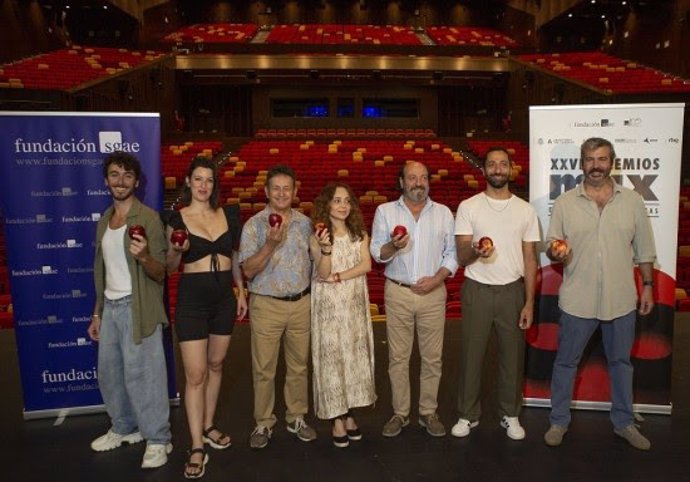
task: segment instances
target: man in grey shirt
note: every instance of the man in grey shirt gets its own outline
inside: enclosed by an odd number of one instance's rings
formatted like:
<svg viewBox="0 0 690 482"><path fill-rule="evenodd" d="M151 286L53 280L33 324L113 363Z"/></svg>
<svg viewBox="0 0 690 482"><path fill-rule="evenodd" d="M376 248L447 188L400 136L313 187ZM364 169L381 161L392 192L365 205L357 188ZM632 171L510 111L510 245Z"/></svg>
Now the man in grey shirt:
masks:
<svg viewBox="0 0 690 482"><path fill-rule="evenodd" d="M653 233L642 198L639 194L618 184L610 175L615 157L614 146L607 139L589 138L581 146L582 183L558 197L554 205L546 239L548 258L564 264L562 285L559 294L560 317L558 350L552 373L550 427L544 437L548 446L559 446L570 422L570 406L577 365L593 332L600 326L611 384L611 419L616 434L638 449L648 450L651 445L634 424L632 401L633 368L629 358L635 335L636 310L638 299L634 276L634 266L638 265L643 281L638 310L640 315L648 315L654 306L653 291L653 266L656 256Z"/></svg>

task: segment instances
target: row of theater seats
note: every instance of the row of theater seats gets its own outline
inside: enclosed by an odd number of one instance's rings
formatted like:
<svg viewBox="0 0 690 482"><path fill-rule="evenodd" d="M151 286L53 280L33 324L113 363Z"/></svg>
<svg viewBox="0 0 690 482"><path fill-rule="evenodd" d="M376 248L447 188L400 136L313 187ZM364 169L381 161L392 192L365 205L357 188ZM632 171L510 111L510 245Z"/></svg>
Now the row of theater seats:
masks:
<svg viewBox="0 0 690 482"><path fill-rule="evenodd" d="M601 52L577 52L571 53L538 54L520 55L518 59L551 71L565 78L580 82L605 91L618 94L643 93L669 93L690 92L690 81L679 77L670 75L649 67L610 56Z"/></svg>
<svg viewBox="0 0 690 482"><path fill-rule="evenodd" d="M360 44L383 45L423 45L419 34L426 34L430 40L438 45L449 46L457 46L472 45L494 47L513 47L517 45L516 41L496 30L482 27L436 26L420 29L407 26L383 25L327 24L281 24L262 28L268 31L264 42L268 44L306 44L311 45L328 44L335 45ZM195 44L208 43L249 43L260 30L257 24L213 23L191 25L166 36L162 42L176 44L191 43Z"/></svg>
<svg viewBox="0 0 690 482"><path fill-rule="evenodd" d="M511 48L518 45L516 41L502 33L493 29L472 27L436 26L431 26L426 29L427 35L439 45L448 46L477 45L482 46Z"/></svg>
<svg viewBox="0 0 690 482"><path fill-rule="evenodd" d="M236 154L230 157L221 174L221 194L226 202L239 204L245 217L262 209L265 205L263 190L266 172L276 164L288 164L297 170L300 185L299 194L303 202L300 207L308 212L311 203L327 180L341 180L350 184L358 194L366 217L371 217L376 206L399 195L395 185L399 169L407 160L417 160L429 165L434 198L455 209L461 199L484 189L485 182L477 169L449 146L437 139L364 139L318 140L264 139L258 138L242 146ZM162 151L163 169L167 189L174 189L179 185L186 172L189 160L195 155L209 151L216 153L220 146L219 142L196 143L190 141L179 145L164 145ZM527 147L517 142L504 143L515 160L512 181L523 188L527 180ZM469 147L482 157L491 143L473 141Z"/></svg>
<svg viewBox="0 0 690 482"><path fill-rule="evenodd" d="M301 138L305 139L314 138L329 138L333 139L341 137L384 138L435 138L437 134L431 129L407 128L311 128L264 129L262 128L257 130L255 136L259 139L278 138Z"/></svg>
<svg viewBox="0 0 690 482"><path fill-rule="evenodd" d="M221 178L221 194L231 203L239 203L244 216L262 209L265 205L263 187L267 170L277 164L287 164L295 169L299 180L300 207L308 213L312 202L326 182L338 180L348 183L359 197L365 218L370 222L377 204L399 197L395 184L399 170L408 159L424 162L430 169L433 198L455 209L460 200L484 188L485 184L478 170L450 147L437 139L345 139L330 140L274 140L256 139L242 146L236 154L230 158Z"/></svg>
<svg viewBox="0 0 690 482"><path fill-rule="evenodd" d="M75 45L68 49L64 49L38 55L0 66L0 88L17 88L59 90L74 88L81 84L97 79L118 73L152 61L165 54L153 51L133 51L123 48L83 47Z"/></svg>
<svg viewBox="0 0 690 482"><path fill-rule="evenodd" d="M259 29L258 25L254 24L222 23L213 23L211 24L197 24L184 27L164 37L163 42L176 44L181 43L247 43L255 36Z"/></svg>
<svg viewBox="0 0 690 482"><path fill-rule="evenodd" d="M413 28L401 26L355 25L321 24L302 24L300 25L276 25L270 31L265 41L268 44L340 44L403 45L422 45L421 41Z"/></svg>

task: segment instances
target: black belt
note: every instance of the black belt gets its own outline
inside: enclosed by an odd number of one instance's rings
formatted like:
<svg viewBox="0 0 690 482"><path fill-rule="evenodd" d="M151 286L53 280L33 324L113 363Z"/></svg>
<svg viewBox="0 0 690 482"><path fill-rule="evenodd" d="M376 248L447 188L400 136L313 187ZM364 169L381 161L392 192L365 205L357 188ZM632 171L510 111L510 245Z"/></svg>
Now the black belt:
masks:
<svg viewBox="0 0 690 482"><path fill-rule="evenodd" d="M411 286L410 284L406 284L390 278L388 278L386 279L397 285L401 287L407 288L411 288Z"/></svg>
<svg viewBox="0 0 690 482"><path fill-rule="evenodd" d="M272 298L282 301L290 301L290 302L299 300L310 293L310 286L308 286L305 290L300 293L281 297L269 295Z"/></svg>

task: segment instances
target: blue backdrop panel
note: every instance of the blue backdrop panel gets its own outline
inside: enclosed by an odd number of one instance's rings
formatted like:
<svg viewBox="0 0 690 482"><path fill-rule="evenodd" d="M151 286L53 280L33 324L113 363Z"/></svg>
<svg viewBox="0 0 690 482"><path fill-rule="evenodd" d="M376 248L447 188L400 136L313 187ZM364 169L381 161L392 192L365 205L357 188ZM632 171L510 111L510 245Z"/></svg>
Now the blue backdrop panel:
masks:
<svg viewBox="0 0 690 482"><path fill-rule="evenodd" d="M105 185L102 167L104 156L116 150L130 152L141 161L143 173L137 194L144 203L159 211L162 206L162 188L160 166L160 122L158 114L0 112L0 193L3 211L17 343L26 417L52 413L57 410L84 408L102 405L97 378L97 344L91 341L86 332L94 304L93 265L95 228L101 214L111 203L111 196ZM170 334L165 337L171 397L176 398Z"/></svg>

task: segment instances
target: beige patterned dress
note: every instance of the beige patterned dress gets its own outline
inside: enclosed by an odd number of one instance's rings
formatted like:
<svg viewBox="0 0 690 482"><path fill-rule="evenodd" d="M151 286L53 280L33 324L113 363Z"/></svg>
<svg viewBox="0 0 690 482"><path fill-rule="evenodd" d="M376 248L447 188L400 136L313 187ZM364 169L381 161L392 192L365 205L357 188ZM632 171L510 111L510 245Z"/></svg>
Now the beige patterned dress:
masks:
<svg viewBox="0 0 690 482"><path fill-rule="evenodd" d="M376 401L374 377L374 347L366 274L340 283L325 283L314 280L312 285L311 306L311 340L313 364L313 384L315 412L320 419L330 419L344 414L351 408L369 406ZM334 238L331 263L333 272L342 272L358 264L361 259L361 241L351 241L348 235Z"/></svg>

